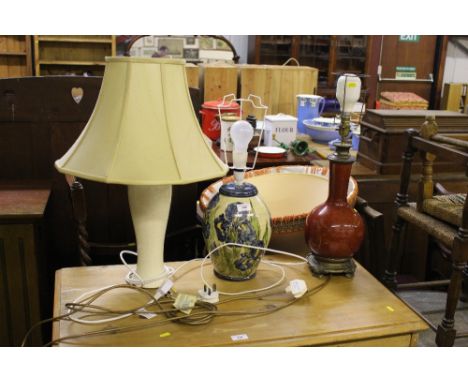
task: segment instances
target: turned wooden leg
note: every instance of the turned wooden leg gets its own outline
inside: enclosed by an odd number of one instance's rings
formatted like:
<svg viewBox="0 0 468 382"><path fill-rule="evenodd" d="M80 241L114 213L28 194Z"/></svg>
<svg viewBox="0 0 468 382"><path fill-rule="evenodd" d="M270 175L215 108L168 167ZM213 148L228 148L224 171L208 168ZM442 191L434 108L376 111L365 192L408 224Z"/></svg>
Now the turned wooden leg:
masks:
<svg viewBox="0 0 468 382"><path fill-rule="evenodd" d="M462 234L460 236L460 229L458 234L455 238L452 254L452 273L448 290L444 317L440 325L438 326L436 336L436 342L437 346L453 346L456 334L454 317L461 291L462 278L468 256L467 251L468 237L464 238Z"/></svg>
<svg viewBox="0 0 468 382"><path fill-rule="evenodd" d="M395 200L396 210L394 223L392 227L392 234L387 268L386 269L382 278L383 283L391 290L395 290L397 286L396 276L400 257L400 244L402 231L405 225L405 221L398 215L398 208L408 205L408 189L410 181L412 161L414 157L416 149L412 148L412 140L418 133L415 129L410 129L407 133L408 137L407 146L402 156L403 164L400 177L400 188Z"/></svg>
<svg viewBox="0 0 468 382"><path fill-rule="evenodd" d="M456 334L456 331L454 327L455 323L454 316L460 294L461 280L462 272L465 264L457 264L453 263L452 275L449 286L444 317L438 327L436 335L436 342L437 346L449 347L453 346Z"/></svg>
<svg viewBox="0 0 468 382"><path fill-rule="evenodd" d="M401 235L404 228L406 222L401 218L398 215L392 227L392 234L390 246L389 256L386 269L383 276L382 281L386 287L392 290L396 290L397 285L397 281L396 277L400 256L400 249Z"/></svg>
<svg viewBox="0 0 468 382"><path fill-rule="evenodd" d="M88 240L88 234L86 226L87 220L87 212L85 195L83 186L76 178L70 186L70 193L73 211L73 216L76 226L77 234L78 238L79 256L80 265L84 266L93 264L89 253L90 247Z"/></svg>

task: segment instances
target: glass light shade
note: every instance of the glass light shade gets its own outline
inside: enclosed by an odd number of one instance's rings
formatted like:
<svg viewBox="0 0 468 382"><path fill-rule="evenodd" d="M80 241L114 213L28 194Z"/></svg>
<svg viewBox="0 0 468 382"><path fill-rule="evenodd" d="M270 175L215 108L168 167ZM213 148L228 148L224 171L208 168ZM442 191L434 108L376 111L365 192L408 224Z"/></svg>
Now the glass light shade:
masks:
<svg viewBox="0 0 468 382"><path fill-rule="evenodd" d="M358 101L360 97L361 86L361 82L360 78L353 74L345 74L340 76L337 82L336 91L336 97L340 105L340 109L345 113L351 113L354 107Z"/></svg>
<svg viewBox="0 0 468 382"><path fill-rule="evenodd" d="M107 62L101 90L94 110L87 125L77 140L64 156L54 163L60 172L99 182L132 185L170 185L190 183L224 176L229 168L218 158L204 138L191 103L185 71L185 61L153 58L115 57L106 57Z"/></svg>

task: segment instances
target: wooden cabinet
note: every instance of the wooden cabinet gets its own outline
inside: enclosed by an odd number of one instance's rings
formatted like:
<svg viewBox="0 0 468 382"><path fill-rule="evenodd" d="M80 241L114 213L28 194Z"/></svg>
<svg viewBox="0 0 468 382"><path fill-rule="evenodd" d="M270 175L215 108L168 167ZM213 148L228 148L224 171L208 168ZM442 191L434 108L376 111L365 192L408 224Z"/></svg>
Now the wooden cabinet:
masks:
<svg viewBox="0 0 468 382"><path fill-rule="evenodd" d="M256 36L255 47L255 64L281 65L286 62L289 58L297 56L297 36L283 35L276 35L270 36L262 35L260 36Z"/></svg>
<svg viewBox="0 0 468 382"><path fill-rule="evenodd" d="M2 185L0 189L0 346L19 346L28 330L34 324L50 314L46 312L48 288L44 268L44 264L41 260L42 246L44 244L42 220L51 189L43 188L31 188L24 185ZM40 329L33 332L27 344L37 346L43 344L43 337Z"/></svg>
<svg viewBox="0 0 468 382"><path fill-rule="evenodd" d="M319 69L318 85L319 85L318 93L326 95L334 91L337 74L345 72L349 73L364 74L367 70L366 64L368 59L371 36L359 35L342 35L338 36L328 35L315 36L311 35L304 36L256 36L255 59L255 64L272 64L281 65L292 57L298 60L301 65L314 67Z"/></svg>
<svg viewBox="0 0 468 382"><path fill-rule="evenodd" d="M369 72L371 79L376 85L376 99L378 100L381 92L386 91L411 92L416 94L429 101L429 109L438 109L440 104L440 98L443 82L448 36L427 35L415 36L385 35L387 36L376 36L376 46L372 48L377 59L373 68L374 72ZM398 79L397 72L402 70L411 70L416 78ZM380 77L377 71L379 64L381 71ZM376 55L380 51L380 58Z"/></svg>
<svg viewBox="0 0 468 382"><path fill-rule="evenodd" d="M32 76L31 41L30 36L20 35L0 35L0 78Z"/></svg>
<svg viewBox="0 0 468 382"><path fill-rule="evenodd" d="M115 36L105 35L73 35L65 36L39 35L34 37L35 72L36 76L45 75L81 75L85 74L102 76L104 72L105 56L115 56Z"/></svg>

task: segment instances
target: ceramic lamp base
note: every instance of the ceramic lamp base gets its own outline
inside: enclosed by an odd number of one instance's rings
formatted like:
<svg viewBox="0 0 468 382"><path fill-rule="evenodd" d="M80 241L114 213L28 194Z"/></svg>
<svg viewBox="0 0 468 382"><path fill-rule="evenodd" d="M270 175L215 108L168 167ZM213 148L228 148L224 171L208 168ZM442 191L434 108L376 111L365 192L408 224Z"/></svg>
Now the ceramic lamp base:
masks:
<svg viewBox="0 0 468 382"><path fill-rule="evenodd" d="M352 258L338 259L334 259L322 257L312 253L307 258L310 267L313 274L319 277L326 275L335 274L339 274L344 275L349 278L352 278L354 275L356 267L354 260Z"/></svg>
<svg viewBox="0 0 468 382"><path fill-rule="evenodd" d="M252 279L256 276L256 273L254 273L244 277L232 277L228 275L224 275L220 273L215 270L213 270L214 273L218 278L230 281L244 281Z"/></svg>
<svg viewBox="0 0 468 382"><path fill-rule="evenodd" d="M164 242L171 201L172 189L171 185L162 185L160 186L128 186L128 192L129 202L135 233L138 253L137 262L137 273L141 279L147 281L142 287L149 288L157 288L164 282L167 276L167 272L164 263Z"/></svg>

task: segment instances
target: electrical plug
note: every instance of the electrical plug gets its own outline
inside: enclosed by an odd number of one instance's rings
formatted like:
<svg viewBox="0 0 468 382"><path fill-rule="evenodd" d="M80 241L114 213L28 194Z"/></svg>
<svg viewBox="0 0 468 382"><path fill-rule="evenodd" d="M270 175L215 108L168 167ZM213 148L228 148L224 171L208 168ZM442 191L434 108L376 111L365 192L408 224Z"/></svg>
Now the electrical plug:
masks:
<svg viewBox="0 0 468 382"><path fill-rule="evenodd" d="M213 284L213 287L210 287L205 284L203 288L203 289L198 290L199 300L215 304L220 301L219 300L219 294L216 289L216 284Z"/></svg>
<svg viewBox="0 0 468 382"><path fill-rule="evenodd" d="M304 280L300 279L293 279L295 280L291 280L288 287L286 287L285 291L292 294L295 298L299 298L303 296L307 291L307 286Z"/></svg>
<svg viewBox="0 0 468 382"><path fill-rule="evenodd" d="M166 279L164 283L159 287L155 294L155 299L158 300L169 292L173 285L174 284L172 280L168 279Z"/></svg>

